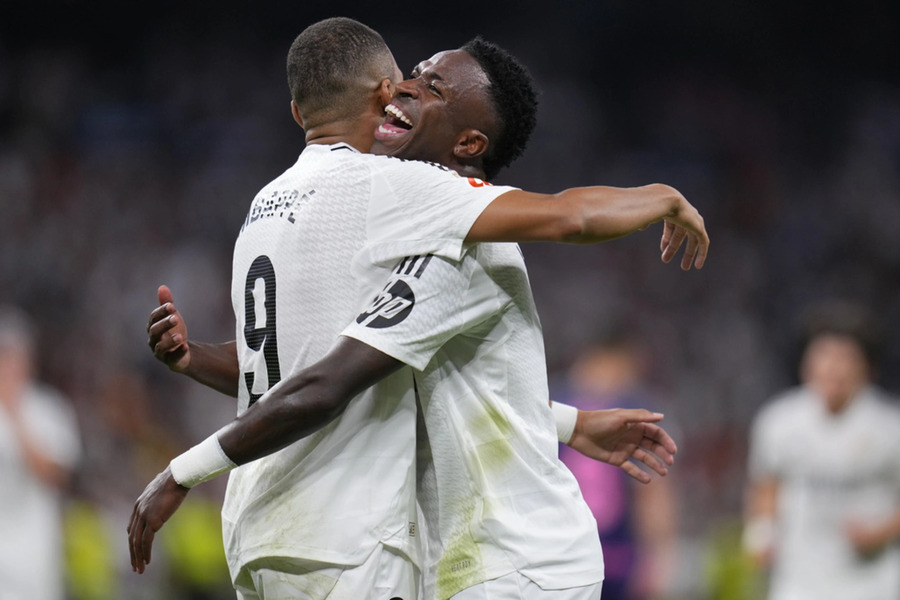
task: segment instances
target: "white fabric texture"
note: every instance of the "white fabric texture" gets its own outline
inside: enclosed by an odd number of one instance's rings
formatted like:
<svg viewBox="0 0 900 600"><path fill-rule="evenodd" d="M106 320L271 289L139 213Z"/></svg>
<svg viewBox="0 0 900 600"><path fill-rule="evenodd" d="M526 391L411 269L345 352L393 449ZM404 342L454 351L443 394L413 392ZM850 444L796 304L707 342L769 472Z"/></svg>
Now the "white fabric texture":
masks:
<svg viewBox="0 0 900 600"><path fill-rule="evenodd" d="M8 413L0 406L0 489L0 580L3 590L0 595L7 594L12 598L38 598L50 600L64 599L62 549L62 510L60 493L40 480L28 466ZM71 406L54 389L38 385L28 389L21 400L21 419L29 439L57 464L70 471L81 458L82 448L76 415Z"/></svg>
<svg viewBox="0 0 900 600"><path fill-rule="evenodd" d="M175 481L184 487L191 488L230 470L237 466L223 451L217 439L217 434L213 434L201 442L170 461L170 471Z"/></svg>
<svg viewBox="0 0 900 600"><path fill-rule="evenodd" d="M420 508L428 526L423 569L427 596L444 600L470 586L517 571L548 590L595 584L603 579L603 561L596 523L571 472L558 460L558 440L550 407L542 334L521 252L516 244L480 244L467 249L459 262L444 257L402 256L407 247L398 244L394 263L381 268L384 282L377 297L344 332L416 368L415 378L424 420L419 430L418 495ZM406 301L394 311L383 311L396 297ZM381 255L388 256L386 242Z"/></svg>
<svg viewBox="0 0 900 600"><path fill-rule="evenodd" d="M578 409L574 407L558 402L553 401L551 407L555 421L558 441L564 444L568 444L573 436L578 416Z"/></svg>
<svg viewBox="0 0 900 600"><path fill-rule="evenodd" d="M429 164L361 154L345 144L331 146L309 145L291 168L264 187L254 199L234 248L232 291L238 355L242 373L238 401L239 413L284 376L317 362L331 348L342 328L356 317L369 289L350 272L353 258L380 229L368 225L370 210L389 222L401 223L410 211L424 211L435 227L445 227L445 241L431 249L454 255L481 209L504 189L477 188L455 175ZM404 369L379 383L349 404L343 415L317 433L274 454L235 469L230 475L222 514L226 554L233 577L250 561L273 556L350 566L361 564L379 542L417 560L416 517L414 490L415 405L410 371ZM407 244L417 244L417 231L406 230ZM444 210L458 205L451 220Z"/></svg>
<svg viewBox="0 0 900 600"><path fill-rule="evenodd" d="M900 547L896 544L877 556L866 559L859 557L852 548L844 532L847 523L877 524L900 508L900 412L895 401L886 399L876 388L868 388L839 415L831 415L810 389L800 387L782 394L764 407L755 420L751 433L750 460L751 478L774 477L779 481L779 508L776 531L776 562L773 567L770 598L774 600L834 600L852 598L856 600L881 600L900 597Z"/></svg>

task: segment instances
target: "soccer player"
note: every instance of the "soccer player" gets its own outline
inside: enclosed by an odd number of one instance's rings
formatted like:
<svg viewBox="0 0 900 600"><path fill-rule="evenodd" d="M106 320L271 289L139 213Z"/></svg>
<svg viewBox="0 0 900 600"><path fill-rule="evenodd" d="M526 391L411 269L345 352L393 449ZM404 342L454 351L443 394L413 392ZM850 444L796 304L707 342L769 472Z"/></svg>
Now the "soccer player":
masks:
<svg viewBox="0 0 900 600"><path fill-rule="evenodd" d="M301 64L320 65L309 57L321 52L326 75L343 74L371 57L340 92L354 98L350 105L303 95L309 88L294 88L293 114L306 130L308 146L295 166L257 195L236 246L233 294L238 322L237 354L245 375L240 390L242 440L253 447L247 452L214 438L173 465L181 483L192 484L193 472L206 470L206 465L190 464L194 457L226 460L226 468L280 449L272 458L258 461L233 473L223 514L229 559L238 588L249 599L275 568L301 575L301 587L315 580L332 590L354 590L349 578L365 582L373 553L413 555L415 546L403 537L411 533L411 457L402 450L411 448L415 409L410 392L412 374L399 361L351 338L340 338L331 360L305 369L334 339L313 330L331 328L335 335L352 316L359 297L349 265L356 255L362 281L381 278L378 269L397 267L396 253L421 252L420 259L407 261L403 275L448 272L481 238L570 239L602 242L668 217L663 259L671 259L687 233L692 237L682 266L702 265L708 243L699 215L677 192L661 185L635 189L589 188L561 194L558 202L509 188L495 188L430 165L358 154L367 144L360 128L373 131L392 95L396 67L387 49L349 48L346 36L334 36L331 21L300 34L291 53ZM133 566L142 571L155 533L187 493L166 470L142 493L129 526ZM381 296L387 302L359 320L366 329L416 313L413 301L390 285ZM490 140L484 132L470 127L450 162L464 172L480 172ZM282 397L296 400L308 426L300 427L286 418L296 411L277 398L299 383L305 392ZM283 364L291 375L269 391L274 396L247 410L256 395L279 381ZM411 238L397 237L394 227L406 222L412 212L417 218ZM500 204L491 220L488 210L508 193L520 197L518 205ZM351 404L348 400L390 372L393 376ZM482 126L499 141L505 130L486 120ZM461 561L448 569L480 570L480 563ZM327 429L298 444L287 445L328 422ZM323 395L308 396L310 380L324 385ZM539 430L546 432L551 412L539 411ZM332 60L343 52L351 64L342 71ZM398 124L390 122L384 130L403 138ZM294 346L285 358L280 341L288 338ZM413 127L409 141L431 133ZM372 591L357 584L358 598ZM485 229L473 236L476 219ZM334 94L334 88L323 87L316 92ZM472 117L463 110L452 118ZM588 578L598 577L595 565ZM318 298L316 286L327 291Z"/></svg>
<svg viewBox="0 0 900 600"><path fill-rule="evenodd" d="M772 600L877 600L900 597L900 410L895 399L874 384L873 359L880 342L870 316L858 306L828 303L811 311L800 368L801 385L778 394L756 416L750 437L748 503L744 537L745 547L762 567L772 567L768 597Z"/></svg>
<svg viewBox="0 0 900 600"><path fill-rule="evenodd" d="M0 492L0 586L0 598L39 598L49 600L65 599L63 541L63 505L69 480L81 459L82 445L77 416L69 400L37 378L38 349L34 326L29 316L16 306L0 306L0 479L3 483Z"/></svg>

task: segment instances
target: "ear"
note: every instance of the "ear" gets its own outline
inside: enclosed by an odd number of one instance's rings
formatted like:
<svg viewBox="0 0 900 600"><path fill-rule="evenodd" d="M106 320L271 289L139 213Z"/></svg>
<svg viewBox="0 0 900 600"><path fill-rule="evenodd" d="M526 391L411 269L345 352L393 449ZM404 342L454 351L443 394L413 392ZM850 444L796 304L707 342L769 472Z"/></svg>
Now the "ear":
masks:
<svg viewBox="0 0 900 600"><path fill-rule="evenodd" d="M293 100L291 102L291 109L292 115L295 121L302 128L304 128L303 120L300 112L299 108Z"/></svg>
<svg viewBox="0 0 900 600"><path fill-rule="evenodd" d="M484 133L477 129L466 129L458 137L453 149L453 153L455 157L463 160L476 158L484 154L487 150L489 146L489 138Z"/></svg>
<svg viewBox="0 0 900 600"><path fill-rule="evenodd" d="M394 96L396 91L396 85L388 78L383 78L380 84L377 93L378 98L382 108L386 107L390 103Z"/></svg>

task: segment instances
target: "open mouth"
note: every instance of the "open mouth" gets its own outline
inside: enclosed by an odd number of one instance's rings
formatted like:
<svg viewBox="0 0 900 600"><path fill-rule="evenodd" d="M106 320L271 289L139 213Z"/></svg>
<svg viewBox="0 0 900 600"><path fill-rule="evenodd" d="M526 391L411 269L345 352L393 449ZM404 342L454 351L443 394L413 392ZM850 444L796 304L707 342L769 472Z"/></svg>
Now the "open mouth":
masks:
<svg viewBox="0 0 900 600"><path fill-rule="evenodd" d="M390 104L385 107L385 120L376 130L376 138L384 140L400 135L412 129L413 125L412 121L394 104Z"/></svg>

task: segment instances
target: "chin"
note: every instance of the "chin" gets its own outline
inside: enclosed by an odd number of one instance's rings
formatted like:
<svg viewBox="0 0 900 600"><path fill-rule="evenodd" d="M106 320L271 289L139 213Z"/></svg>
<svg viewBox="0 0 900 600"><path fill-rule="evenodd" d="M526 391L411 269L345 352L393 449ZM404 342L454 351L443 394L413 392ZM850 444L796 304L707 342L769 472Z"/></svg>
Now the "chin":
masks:
<svg viewBox="0 0 900 600"><path fill-rule="evenodd" d="M403 139L399 137L384 138L380 139L376 135L372 148L372 153L382 155L398 156L404 147Z"/></svg>

